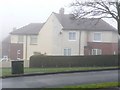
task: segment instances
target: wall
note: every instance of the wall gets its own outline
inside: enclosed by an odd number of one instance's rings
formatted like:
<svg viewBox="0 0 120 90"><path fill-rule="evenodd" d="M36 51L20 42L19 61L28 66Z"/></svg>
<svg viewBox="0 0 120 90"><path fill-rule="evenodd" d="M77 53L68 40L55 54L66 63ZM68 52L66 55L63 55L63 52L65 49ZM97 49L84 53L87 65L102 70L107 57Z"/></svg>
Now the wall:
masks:
<svg viewBox="0 0 120 90"><path fill-rule="evenodd" d="M63 45L62 41L64 40L63 37L63 30L62 29L63 27L55 15L54 14L53 25L53 37L52 38L53 42L52 47L52 54L55 55L63 55L62 47Z"/></svg>
<svg viewBox="0 0 120 90"><path fill-rule="evenodd" d="M19 43L14 43L10 44L10 45L9 49L10 48L9 54L8 54L11 60L17 60L17 58L23 59L23 44L19 44L21 43L17 44ZM19 52L17 51L20 50ZM20 54L19 55L19 53L20 53Z"/></svg>
<svg viewBox="0 0 120 90"><path fill-rule="evenodd" d="M110 32L106 31L101 31L102 36L100 37L102 37L102 41L100 42L94 42L93 40L94 34L93 30L92 32L87 32L89 33L88 36L88 46L87 44L88 48L85 49L85 54L87 55L91 54L93 48L94 49L101 49L102 51L102 55L111 55L119 53L118 52L118 36L117 32L109 31Z"/></svg>
<svg viewBox="0 0 120 90"><path fill-rule="evenodd" d="M118 43L118 32L113 32L112 35L112 42L114 43Z"/></svg>
<svg viewBox="0 0 120 90"><path fill-rule="evenodd" d="M28 35L27 38L27 49L26 48L26 42L24 45L24 50L25 48L24 52L26 52L26 49L27 51L27 60L29 60L30 56L31 56L35 53L33 52L40 52L38 47L39 43L38 41L37 44L30 44L30 35ZM38 38L39 40L39 35L37 36ZM25 57L25 59L26 59L26 58Z"/></svg>
<svg viewBox="0 0 120 90"><path fill-rule="evenodd" d="M117 43L101 43L97 42L99 43L93 42L88 42L88 47L89 45L90 54L92 51L92 49L101 49L102 51L102 55L114 55L114 53L117 54L118 52L118 47Z"/></svg>
<svg viewBox="0 0 120 90"><path fill-rule="evenodd" d="M113 33L112 31L100 31L102 34L101 38L102 36L102 42L109 43L111 43L116 42L117 44L118 38L116 37L117 35L117 33ZM94 32L96 31L91 31L90 33L89 31L88 38L88 42L93 42ZM114 37L114 38L113 39L113 37Z"/></svg>
<svg viewBox="0 0 120 90"><path fill-rule="evenodd" d="M85 54L84 51L84 46L87 46L88 36L88 35L87 31L81 31L81 35L80 44L80 55L84 55Z"/></svg>
<svg viewBox="0 0 120 90"><path fill-rule="evenodd" d="M30 35L23 35L24 41L22 44L23 44L23 59L26 60L26 59L29 60L30 56L32 56L34 52L40 52L38 48L38 45L31 45L30 42ZM18 43L18 35L11 35L11 43L14 43L12 44L17 43ZM27 44L27 49L26 47ZM27 54L26 52L27 50ZM39 37L39 36L38 35L38 37ZM26 40L27 40L27 41L26 42Z"/></svg>
<svg viewBox="0 0 120 90"><path fill-rule="evenodd" d="M76 40L74 41L69 41L69 31L72 31L70 30L64 30L62 36L62 54L64 54L64 49L67 48L71 48L71 55L79 55L79 31L73 30L71 30L76 32Z"/></svg>
<svg viewBox="0 0 120 90"><path fill-rule="evenodd" d="M41 53L44 54L46 53L48 55L52 55L53 42L52 38L53 40L53 21L54 17L53 13L52 13L44 25L39 33L39 37L38 41L39 43L38 48Z"/></svg>

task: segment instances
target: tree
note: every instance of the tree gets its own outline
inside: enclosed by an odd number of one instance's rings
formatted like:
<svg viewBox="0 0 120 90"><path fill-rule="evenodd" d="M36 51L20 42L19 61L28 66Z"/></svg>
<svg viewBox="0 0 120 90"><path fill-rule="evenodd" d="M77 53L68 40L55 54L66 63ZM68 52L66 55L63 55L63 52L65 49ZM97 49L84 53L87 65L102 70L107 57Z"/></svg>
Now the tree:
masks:
<svg viewBox="0 0 120 90"><path fill-rule="evenodd" d="M101 19L102 18L112 18L116 20L118 25L118 31L120 35L120 1L118 0L113 0L115 1L111 0L113 1L107 0L90 0L92 1L88 0L91 2L85 1L87 2L80 0L76 0L75 2L71 3L70 7L74 8L73 9L73 12L72 13L76 19L77 18L89 17L93 18L91 17L96 17Z"/></svg>

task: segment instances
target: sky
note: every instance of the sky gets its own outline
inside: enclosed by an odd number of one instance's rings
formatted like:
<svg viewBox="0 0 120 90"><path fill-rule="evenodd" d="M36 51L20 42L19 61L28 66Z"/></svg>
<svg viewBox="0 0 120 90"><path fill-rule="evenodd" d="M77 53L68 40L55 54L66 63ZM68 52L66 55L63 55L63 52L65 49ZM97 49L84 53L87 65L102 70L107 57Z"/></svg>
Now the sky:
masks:
<svg viewBox="0 0 120 90"><path fill-rule="evenodd" d="M38 23L45 22L48 17L49 17L52 12L59 12L59 9L63 7L66 9L66 12L70 11L69 10L67 11L66 7L67 9L69 5L69 3L70 3L74 0L0 0L0 33L2 38L4 38L7 34L8 36L8 34L14 27L19 28L26 25L30 23Z"/></svg>
<svg viewBox="0 0 120 90"><path fill-rule="evenodd" d="M30 23L40 23L45 22L52 12L54 12L58 13L60 8L65 8L65 13L70 13L71 11L69 7L69 4L73 1L75 0L0 0L0 38L1 36L0 40L4 39L9 33L10 32L12 31L14 27L19 28L24 26ZM109 23L115 26L115 22L112 20L107 20Z"/></svg>

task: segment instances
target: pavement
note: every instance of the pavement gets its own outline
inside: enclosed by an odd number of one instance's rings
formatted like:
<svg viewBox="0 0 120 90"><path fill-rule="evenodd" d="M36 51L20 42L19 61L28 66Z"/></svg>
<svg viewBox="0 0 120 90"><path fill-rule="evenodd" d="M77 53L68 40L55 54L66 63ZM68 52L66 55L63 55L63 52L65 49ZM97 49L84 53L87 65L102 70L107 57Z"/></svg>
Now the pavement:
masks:
<svg viewBox="0 0 120 90"><path fill-rule="evenodd" d="M8 78L2 79L2 88L57 88L66 86L75 85L87 84L94 83L111 82L117 82L118 80L118 70L110 70L106 71L101 71L87 72L83 72L69 73L53 74L44 75L32 76L24 76L20 77Z"/></svg>

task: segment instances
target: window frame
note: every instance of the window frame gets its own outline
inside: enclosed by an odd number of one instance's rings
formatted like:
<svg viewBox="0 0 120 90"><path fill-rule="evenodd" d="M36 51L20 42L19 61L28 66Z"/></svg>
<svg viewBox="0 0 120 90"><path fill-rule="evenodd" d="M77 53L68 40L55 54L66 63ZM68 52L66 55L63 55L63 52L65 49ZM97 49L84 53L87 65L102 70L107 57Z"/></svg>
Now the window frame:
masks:
<svg viewBox="0 0 120 90"><path fill-rule="evenodd" d="M20 43L24 43L24 36L22 35L18 35L18 41L16 42Z"/></svg>
<svg viewBox="0 0 120 90"><path fill-rule="evenodd" d="M38 43L38 35L31 35L30 38L30 45L37 45ZM33 40L36 39L36 41L34 43ZM36 36L36 38L32 38L35 37Z"/></svg>
<svg viewBox="0 0 120 90"><path fill-rule="evenodd" d="M98 55L102 55L102 49L92 49L92 55ZM95 54L94 54L93 50L95 50ZM98 50L100 50L100 53L98 53Z"/></svg>
<svg viewBox="0 0 120 90"><path fill-rule="evenodd" d="M93 42L102 42L102 32L94 32L93 35ZM95 34L100 34L100 40L95 40Z"/></svg>
<svg viewBox="0 0 120 90"><path fill-rule="evenodd" d="M77 32L75 31L69 31L68 36L69 41L76 41L77 39ZM70 33L75 33L75 39L70 39Z"/></svg>
<svg viewBox="0 0 120 90"><path fill-rule="evenodd" d="M71 48L64 48L64 56L71 56ZM66 51L68 53L65 53L65 49Z"/></svg>

